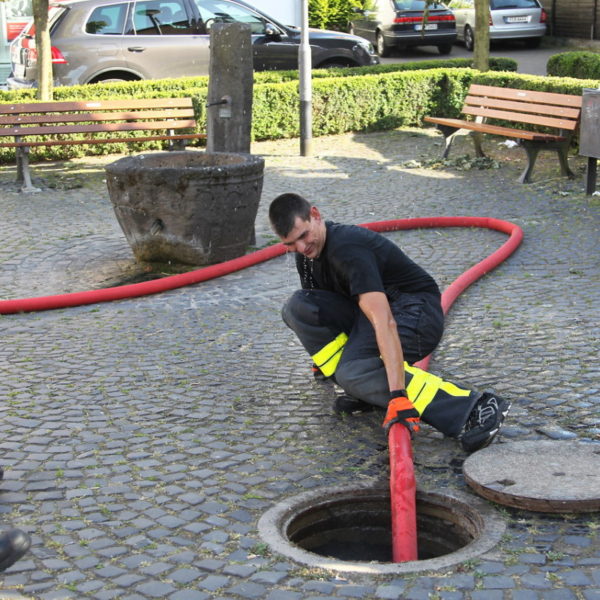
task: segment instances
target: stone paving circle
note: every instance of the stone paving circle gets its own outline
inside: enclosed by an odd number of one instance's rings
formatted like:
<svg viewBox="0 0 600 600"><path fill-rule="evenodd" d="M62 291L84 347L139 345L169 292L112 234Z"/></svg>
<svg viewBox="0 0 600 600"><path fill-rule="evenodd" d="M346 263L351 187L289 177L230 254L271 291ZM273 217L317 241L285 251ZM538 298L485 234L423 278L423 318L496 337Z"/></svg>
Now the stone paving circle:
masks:
<svg viewBox="0 0 600 600"><path fill-rule="evenodd" d="M467 457L458 444L424 425L413 445L418 488L441 493L456 491L488 504L507 525L496 546L458 564L415 574L340 574L318 566L308 567L271 551L258 533L258 520L274 505L296 495L332 486L385 485L389 478L388 452L380 410L342 418L331 410L336 389L313 382L308 357L280 320L281 305L298 284L291 256L281 257L220 278L154 295L66 309L0 316L0 463L7 471L0 485L0 528L19 527L31 534L32 547L25 557L0 575L0 600L347 600L598 600L600 596L600 513L549 514L489 503L468 487L461 467ZM298 191L317 204L327 218L354 223L423 216L485 216L508 220L524 228L524 241L516 253L460 296L447 317L445 335L429 366L433 372L465 387L492 390L512 400L512 409L493 452L512 442L574 442L597 449L600 445L599 281L600 207L599 196L585 196L585 159L572 155L573 181L560 177L556 156L540 154L531 185L517 184L525 153L496 138L485 139L489 160L475 160L469 139L457 138L450 161L441 162L442 138L432 129L409 129L314 138L314 156L300 158L298 139L253 143L253 152L265 158L265 181L256 223L257 248L276 242L267 222L268 202L281 192ZM104 166L120 156L98 156L32 165L38 194L21 194L15 184L15 165L0 166L0 289L4 300L101 288L174 273L176 266L136 264L107 197ZM504 233L481 229L408 230L387 234L436 277L442 288L505 242Z"/></svg>

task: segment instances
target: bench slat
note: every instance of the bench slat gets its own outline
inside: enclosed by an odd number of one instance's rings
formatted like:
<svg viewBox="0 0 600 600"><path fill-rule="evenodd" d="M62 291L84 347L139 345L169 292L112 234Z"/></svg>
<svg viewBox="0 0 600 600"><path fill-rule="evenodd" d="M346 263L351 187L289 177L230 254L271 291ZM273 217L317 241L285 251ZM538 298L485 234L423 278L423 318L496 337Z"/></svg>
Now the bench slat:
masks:
<svg viewBox="0 0 600 600"><path fill-rule="evenodd" d="M155 110L143 110L131 112L87 113L39 114L28 114L22 115L0 116L0 125L9 126L19 126L29 124L68 123L100 121L140 120L145 119L190 118L194 117L194 111L190 108L183 109L173 108L175 109Z"/></svg>
<svg viewBox="0 0 600 600"><path fill-rule="evenodd" d="M11 104L0 105L0 114L43 113L51 113L76 111L122 110L152 108L188 108L193 106L191 98L156 98L154 99L106 100L94 101L69 101Z"/></svg>
<svg viewBox="0 0 600 600"><path fill-rule="evenodd" d="M188 120L174 121L167 120L163 121L150 121L138 123L134 122L120 123L95 123L83 125L78 125L34 126L7 128L0 130L0 136L19 136L42 135L51 135L85 133L92 133L126 131L162 130L189 128L194 128L198 125L194 119L188 119Z"/></svg>
<svg viewBox="0 0 600 600"><path fill-rule="evenodd" d="M561 119L536 115L498 110L465 106L462 111L466 115L479 116L507 121L512 121L569 130L575 130L578 124L576 120Z"/></svg>
<svg viewBox="0 0 600 600"><path fill-rule="evenodd" d="M471 84L468 94L499 98L524 101L531 101L535 103L548 104L577 108L581 108L582 104L582 97L568 94L563 94L551 92L532 91L512 88L502 88L475 84Z"/></svg>
<svg viewBox="0 0 600 600"><path fill-rule="evenodd" d="M148 141L175 140L194 139L202 139L206 138L206 134L200 133L192 134L159 135L151 136L128 137L110 138L94 138L66 140L54 140L23 142L4 142L0 143L0 147L19 147L42 146L94 144L100 142L104 144L113 143L141 142Z"/></svg>
<svg viewBox="0 0 600 600"><path fill-rule="evenodd" d="M483 123L478 123L471 121L465 121L460 119L429 117L425 117L424 120L431 123L462 129L466 129L508 137L512 137L532 141L549 142L562 141L566 139L564 136L540 133L516 129Z"/></svg>
<svg viewBox="0 0 600 600"><path fill-rule="evenodd" d="M577 120L579 118L580 110L576 108L535 103L520 102L514 101L468 95L465 99L465 105L481 107L494 108L502 109L519 112L557 116L560 117Z"/></svg>

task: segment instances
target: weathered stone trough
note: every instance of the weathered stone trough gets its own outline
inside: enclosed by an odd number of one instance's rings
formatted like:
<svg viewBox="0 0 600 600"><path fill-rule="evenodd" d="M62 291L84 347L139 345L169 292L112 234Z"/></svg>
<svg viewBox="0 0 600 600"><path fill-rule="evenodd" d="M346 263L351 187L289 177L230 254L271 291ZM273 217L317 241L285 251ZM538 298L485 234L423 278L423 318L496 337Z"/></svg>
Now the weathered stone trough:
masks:
<svg viewBox="0 0 600 600"><path fill-rule="evenodd" d="M106 167L108 192L118 221L138 261L153 262L175 262L196 265L205 265L229 260L243 255L254 238L254 224L262 190L264 159L253 155L237 153L182 151L171 151L124 157Z"/></svg>

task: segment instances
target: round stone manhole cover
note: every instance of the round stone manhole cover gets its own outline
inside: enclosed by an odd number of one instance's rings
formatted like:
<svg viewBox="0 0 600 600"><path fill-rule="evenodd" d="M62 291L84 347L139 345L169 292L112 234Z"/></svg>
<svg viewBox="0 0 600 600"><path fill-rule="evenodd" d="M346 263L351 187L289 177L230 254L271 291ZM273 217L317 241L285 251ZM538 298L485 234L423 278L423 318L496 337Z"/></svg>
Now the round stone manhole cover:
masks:
<svg viewBox="0 0 600 600"><path fill-rule="evenodd" d="M473 454L464 461L463 470L466 481L478 494L500 504L533 511L554 513L573 512L590 512L600 510L600 444L571 441L524 441L496 444Z"/></svg>

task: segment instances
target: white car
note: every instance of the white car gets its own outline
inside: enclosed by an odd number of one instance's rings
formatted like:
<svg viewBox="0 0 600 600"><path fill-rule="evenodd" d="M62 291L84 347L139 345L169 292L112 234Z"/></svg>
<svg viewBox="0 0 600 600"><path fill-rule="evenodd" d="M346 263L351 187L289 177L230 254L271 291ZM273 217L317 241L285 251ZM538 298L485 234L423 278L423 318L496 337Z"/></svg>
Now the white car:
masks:
<svg viewBox="0 0 600 600"><path fill-rule="evenodd" d="M489 29L491 41L510 39L522 39L529 48L535 48L539 46L541 39L546 33L547 14L538 0L490 0L490 8ZM474 0L453 0L448 4L455 15L458 39L463 41L468 50L474 50L475 11Z"/></svg>

